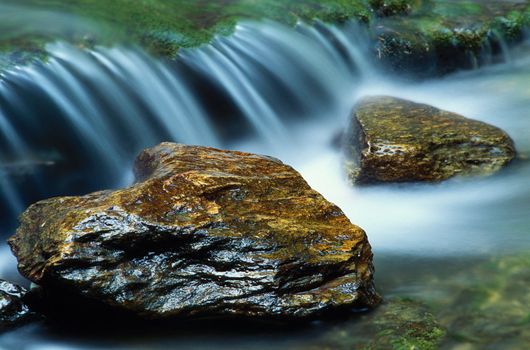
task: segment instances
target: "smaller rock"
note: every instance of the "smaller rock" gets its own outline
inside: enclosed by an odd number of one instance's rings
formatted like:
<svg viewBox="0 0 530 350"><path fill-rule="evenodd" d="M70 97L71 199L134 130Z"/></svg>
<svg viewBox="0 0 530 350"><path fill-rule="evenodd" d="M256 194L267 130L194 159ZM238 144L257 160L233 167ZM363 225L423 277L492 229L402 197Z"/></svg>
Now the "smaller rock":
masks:
<svg viewBox="0 0 530 350"><path fill-rule="evenodd" d="M24 300L28 292L23 288L12 283L0 279L0 330L19 326L32 320L35 319L35 315L26 304Z"/></svg>
<svg viewBox="0 0 530 350"><path fill-rule="evenodd" d="M362 99L355 108L345 148L347 160L346 167L350 177L356 183L427 181L435 182L445 180L457 175L488 175L497 171L510 162L515 156L515 148L512 140L505 132L496 127L427 105L387 96L374 96Z"/></svg>

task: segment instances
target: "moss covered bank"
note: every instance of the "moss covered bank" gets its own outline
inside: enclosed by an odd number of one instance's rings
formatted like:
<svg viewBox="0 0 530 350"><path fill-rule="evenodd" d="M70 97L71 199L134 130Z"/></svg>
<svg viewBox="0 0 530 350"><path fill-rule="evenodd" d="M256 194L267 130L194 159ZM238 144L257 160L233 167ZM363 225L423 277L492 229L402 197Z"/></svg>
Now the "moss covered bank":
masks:
<svg viewBox="0 0 530 350"><path fill-rule="evenodd" d="M138 43L154 53L166 57L174 57L180 48L197 46L209 42L216 34L230 34L238 21L246 19L270 19L293 26L299 20L310 22L316 20L333 23L355 20L363 22L370 26L375 44L374 53L383 64L398 70L417 70L418 64L436 66L430 69L421 68L429 74L433 71L445 73L459 67L471 67L485 46L491 47L493 51L499 51L499 37L517 40L530 18L528 1L498 1L398 0L295 0L291 1L275 0L224 0L220 1L202 0L142 0L73 0L69 1L51 0L4 0L0 7L0 66L24 63L45 57L45 44L57 40L66 40L81 46L100 44L109 45L117 42Z"/></svg>

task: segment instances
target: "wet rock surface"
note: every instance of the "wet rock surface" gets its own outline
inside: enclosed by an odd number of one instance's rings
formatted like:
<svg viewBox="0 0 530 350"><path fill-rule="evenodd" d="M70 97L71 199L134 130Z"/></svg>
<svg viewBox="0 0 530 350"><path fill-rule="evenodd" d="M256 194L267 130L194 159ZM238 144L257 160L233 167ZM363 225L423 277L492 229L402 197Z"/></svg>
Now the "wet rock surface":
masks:
<svg viewBox="0 0 530 350"><path fill-rule="evenodd" d="M351 224L341 210L312 189L294 169L273 158L245 153L165 143L140 154L135 163L136 184L126 189L97 192L85 196L53 198L33 204L21 217L21 225L9 242L17 259L21 273L44 288L66 296L66 292L147 318L230 316L241 317L301 317L312 316L337 308L363 308L375 306L380 300L374 289L371 247L363 230Z"/></svg>
<svg viewBox="0 0 530 350"><path fill-rule="evenodd" d="M0 279L0 331L19 326L36 319L36 315L31 310L24 300L24 298L27 294L27 291L23 288L12 283Z"/></svg>
<svg viewBox="0 0 530 350"><path fill-rule="evenodd" d="M362 99L355 107L351 126L345 148L347 160L346 167L349 175L354 182L361 183L422 181L442 181L457 175L486 175L494 173L510 162L516 156L513 142L505 132L496 127L430 106L387 96L373 96Z"/></svg>

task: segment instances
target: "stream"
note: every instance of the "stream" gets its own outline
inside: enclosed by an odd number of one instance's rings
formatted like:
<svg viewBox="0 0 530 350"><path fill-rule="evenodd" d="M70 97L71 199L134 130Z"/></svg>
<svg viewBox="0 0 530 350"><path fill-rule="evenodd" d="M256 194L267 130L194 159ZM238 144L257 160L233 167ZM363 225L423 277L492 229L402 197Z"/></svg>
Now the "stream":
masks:
<svg viewBox="0 0 530 350"><path fill-rule="evenodd" d="M351 23L340 27L321 24L310 26L301 24L294 29L270 22L243 22L229 38L220 37L204 48L184 50L176 61L157 60L135 47L81 49L62 42L49 44L50 60L46 63L14 68L0 77L0 221L4 239L16 228L16 216L30 203L50 196L79 194L104 188L122 187L133 181L129 170L135 155L142 149L167 140L253 152L276 157L298 170L311 186L340 207L353 223L365 229L374 250L377 288L386 299L411 298L427 305L449 333L441 347L449 349L522 349L530 337L530 321L526 326L512 321L530 314L527 304L516 304L530 297L529 284L516 284L510 278L530 277L530 263L516 266L517 273L512 272L510 262L521 257L530 247L530 113L530 42L505 53L504 63L422 82L408 80L380 71L370 60L367 36L359 25ZM346 129L354 102L364 95L390 95L425 103L503 128L514 140L520 157L501 173L487 178L455 179L436 185L410 184L352 187L343 173L341 152L333 141ZM241 329L195 328L92 333L60 331L43 322L0 334L1 349L102 349L113 348L147 349L263 349L348 348L353 340L378 336L365 332L362 316L353 315L351 319L316 322L306 326L283 329L249 326ZM0 278L23 282L7 246L0 249ZM470 309L476 287L484 285L499 302L493 306L481 299L478 309L489 317Z"/></svg>

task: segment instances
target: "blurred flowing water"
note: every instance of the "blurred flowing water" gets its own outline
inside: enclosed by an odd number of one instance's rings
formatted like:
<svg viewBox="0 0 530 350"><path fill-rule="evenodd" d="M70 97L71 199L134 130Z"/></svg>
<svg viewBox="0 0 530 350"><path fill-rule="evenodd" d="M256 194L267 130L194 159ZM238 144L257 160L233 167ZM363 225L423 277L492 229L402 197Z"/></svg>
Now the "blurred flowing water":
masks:
<svg viewBox="0 0 530 350"><path fill-rule="evenodd" d="M228 146L236 139L246 137L265 142L268 147L281 150L290 136L286 126L291 121L317 119L325 111L332 113L338 108L346 108L350 102L343 95L351 95L360 76L369 72L363 65L361 48L362 32L353 24L340 29L321 25L314 27L300 25L295 32L273 23L241 24L231 38L219 38L203 48L183 52L177 61L156 60L137 48L121 47L84 50L62 43L49 45L49 62L21 67L4 72L0 84L0 131L4 137L0 140L2 166L0 213L2 222L10 222L27 204L52 195L82 193L104 187L123 186L131 180L128 171L133 158L140 150L164 140L211 146Z"/></svg>
<svg viewBox="0 0 530 350"><path fill-rule="evenodd" d="M218 39L203 48L183 51L176 61L161 61L134 47L80 49L61 42L49 45L49 62L11 69L2 75L0 82L0 217L5 238L14 231L16 216L30 203L49 196L79 194L94 190L127 185L131 180L130 168L135 155L143 148L168 140L249 151L278 157L298 170L314 188L341 207L352 221L366 230L375 251L378 285L384 296L414 296L424 300L436 299L436 288L429 283L472 267L471 263L495 255L513 254L530 249L530 163L526 160L530 150L530 88L530 54L525 45L510 53L510 62L422 83L407 81L382 72L371 64L368 37L358 25L329 26L318 23L313 26L300 24L295 30L274 23L241 23L231 37ZM458 179L435 185L410 184L355 188L348 184L342 171L341 154L334 141L347 126L352 107L358 98L368 94L386 94L423 102L493 124L506 130L514 139L521 158L499 175L486 178ZM41 325L32 325L0 336L0 347L9 349L146 348L249 349L306 348L330 328L326 325L314 324L304 329L286 333L259 329L248 333L208 330L102 337L61 334ZM17 279L14 259L5 247L0 253L0 277ZM338 326L352 332L352 337L365 335L354 333L355 319Z"/></svg>

